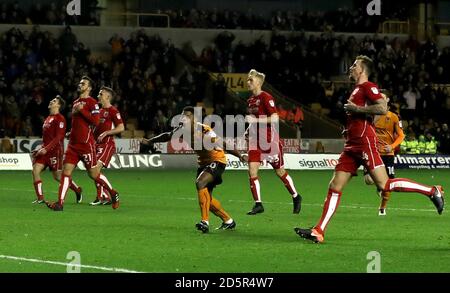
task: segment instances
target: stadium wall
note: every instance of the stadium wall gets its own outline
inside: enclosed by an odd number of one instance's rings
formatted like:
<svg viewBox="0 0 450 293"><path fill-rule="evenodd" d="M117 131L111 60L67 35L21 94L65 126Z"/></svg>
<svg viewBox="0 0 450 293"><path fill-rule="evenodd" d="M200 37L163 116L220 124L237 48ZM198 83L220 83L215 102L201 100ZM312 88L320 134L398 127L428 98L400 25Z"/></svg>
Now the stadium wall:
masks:
<svg viewBox="0 0 450 293"><path fill-rule="evenodd" d="M199 55L203 48L212 44L219 33L226 31L221 29L201 29L179 28L148 28L140 27L86 26L72 26L72 32L77 36L78 41L82 42L93 52L101 53L110 52L111 48L108 42L111 37L116 34L125 39L128 39L131 33L139 29L144 30L148 35L159 34L164 41L170 39L177 48L183 48L185 44L190 43L195 52ZM234 43L241 41L247 44L257 39L262 38L268 45L273 31L265 30L228 30L235 35ZM0 24L0 33L4 33L13 27L17 28L24 32L32 33L33 25L24 25ZM41 31L48 31L58 37L66 26L50 25L40 25ZM348 37L353 36L357 39L362 39L368 35L367 33L334 33L335 36L339 36ZM391 38L397 37L402 40L407 40L408 34L387 34ZM306 32L305 36L313 35L320 36L324 32ZM299 34L299 32L283 31L281 33L288 36L295 34ZM381 38L386 35L378 34Z"/></svg>
<svg viewBox="0 0 450 293"><path fill-rule="evenodd" d="M344 143L344 139L313 139L303 138L300 142L296 139L282 139L283 149L284 153L338 153L343 149ZM29 153L43 143L41 138L17 138L15 139L9 139L14 148L16 153ZM116 148L116 153L125 154L136 154L140 153L140 139L136 138L132 139L121 139L115 138ZM164 153L192 153L192 151L188 149L184 149L181 151L176 151L167 143L156 143L155 147L158 152ZM233 139L227 139L228 143L234 143ZM238 143L238 148L242 149L245 147ZM68 141L66 138L65 145L67 145Z"/></svg>
<svg viewBox="0 0 450 293"><path fill-rule="evenodd" d="M168 170L175 169L195 169L197 165L196 160L196 155L190 154L117 154L111 160L109 169L130 169L134 168L141 169L164 169ZM339 154L287 154L284 156L285 162L285 168L291 170L333 170L338 162ZM450 169L450 155L408 155L402 156L398 155L395 159L395 168L400 169ZM31 170L32 166L30 154L0 154L0 170ZM241 162L234 156L230 155L227 158L227 170L248 170L248 163ZM271 167L266 161L261 164L261 169L271 169ZM84 169L80 162L77 167Z"/></svg>

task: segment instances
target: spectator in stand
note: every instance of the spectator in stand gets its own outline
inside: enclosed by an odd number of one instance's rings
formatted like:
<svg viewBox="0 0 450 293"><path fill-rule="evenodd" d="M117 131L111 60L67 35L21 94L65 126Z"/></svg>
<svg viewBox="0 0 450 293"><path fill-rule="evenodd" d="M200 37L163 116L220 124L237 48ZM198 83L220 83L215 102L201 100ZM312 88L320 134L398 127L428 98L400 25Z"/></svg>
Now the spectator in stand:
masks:
<svg viewBox="0 0 450 293"><path fill-rule="evenodd" d="M440 131L438 134L437 141L438 139L438 149L439 153L446 154L450 154L450 132L448 126L449 125L445 123L443 124L442 125Z"/></svg>

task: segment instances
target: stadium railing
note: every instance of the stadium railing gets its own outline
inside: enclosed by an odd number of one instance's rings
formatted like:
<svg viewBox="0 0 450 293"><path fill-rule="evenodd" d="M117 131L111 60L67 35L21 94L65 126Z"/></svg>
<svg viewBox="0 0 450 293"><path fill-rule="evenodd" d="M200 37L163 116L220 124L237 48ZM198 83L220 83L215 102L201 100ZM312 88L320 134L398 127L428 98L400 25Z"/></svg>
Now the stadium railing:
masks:
<svg viewBox="0 0 450 293"><path fill-rule="evenodd" d="M409 34L410 32L410 24L409 20L407 21L394 21L390 20L388 21L384 21L381 26L381 32L384 34L389 34L393 33L400 34Z"/></svg>
<svg viewBox="0 0 450 293"><path fill-rule="evenodd" d="M156 13L133 13L131 12L119 13L106 12L102 14L102 21L101 25L108 25L111 23L120 22L120 21L124 22L127 26L142 27L153 26L170 28L170 18L168 14ZM151 23L156 21L159 24L161 19L163 19L162 25L153 25L155 24L150 25L146 25L146 23Z"/></svg>

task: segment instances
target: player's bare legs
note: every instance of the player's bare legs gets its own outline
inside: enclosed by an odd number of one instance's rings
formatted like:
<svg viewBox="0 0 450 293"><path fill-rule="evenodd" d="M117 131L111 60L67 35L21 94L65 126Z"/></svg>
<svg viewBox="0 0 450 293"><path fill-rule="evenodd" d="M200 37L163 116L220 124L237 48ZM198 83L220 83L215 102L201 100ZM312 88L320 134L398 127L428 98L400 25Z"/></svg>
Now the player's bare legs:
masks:
<svg viewBox="0 0 450 293"><path fill-rule="evenodd" d="M61 176L58 194L58 202L61 206L62 207L64 203L64 200L71 183L73 170L75 169L76 165L68 163L65 163L63 167L63 171Z"/></svg>
<svg viewBox="0 0 450 293"><path fill-rule="evenodd" d="M276 169L275 170L275 171L277 175L281 180L290 194L291 194L293 201L293 213L295 214L299 214L301 209L301 205L302 197L297 193L293 180L283 167L280 168Z"/></svg>
<svg viewBox="0 0 450 293"><path fill-rule="evenodd" d="M44 170L45 166L45 165L39 163L35 163L32 170L33 182L34 187L37 198L33 203L37 203L39 204L44 202L44 196L42 186L42 182L40 174Z"/></svg>
<svg viewBox="0 0 450 293"><path fill-rule="evenodd" d="M260 162L249 162L249 169L248 171L249 175L250 187L253 198L255 202L255 204L253 208L248 213L247 211L247 215L256 215L256 214L264 212L264 208L262 204L261 196L260 191L260 186L259 182L258 173L260 166Z"/></svg>
<svg viewBox="0 0 450 293"><path fill-rule="evenodd" d="M74 191L76 195L76 199L77 203L81 203L82 199L82 188L77 185L73 179L70 181L70 185L69 188ZM62 170L60 170L54 171L56 170L52 171L53 179L54 177L55 181L60 182L62 173Z"/></svg>
<svg viewBox="0 0 450 293"><path fill-rule="evenodd" d="M333 177L330 182L328 191L326 199L323 207L323 211L321 217L316 225L311 229L306 229L296 228L294 229L297 234L304 238L309 239L315 242L323 242L324 238L324 234L327 226L332 217L336 211L339 205L342 194L344 188L352 178L352 174L348 172L340 171L335 171Z"/></svg>
<svg viewBox="0 0 450 293"><path fill-rule="evenodd" d="M88 172L89 176L105 190L108 192L111 198L112 208L116 210L119 206L119 196L118 192L113 189L112 186L106 177L102 174L101 173L99 168L97 168L98 165L88 170Z"/></svg>
<svg viewBox="0 0 450 293"><path fill-rule="evenodd" d="M111 204L111 201L110 196L106 190L104 189L102 185L97 182L95 182L96 190L96 199L92 202L89 204L93 206L104 204L103 205ZM98 161L96 166L94 167L99 174L101 174L101 171L103 167L103 163L99 161Z"/></svg>
<svg viewBox="0 0 450 293"><path fill-rule="evenodd" d="M232 229L235 227L235 223L228 213L224 210L220 202L212 196L212 188L208 188L209 185L214 182L214 176L208 172L203 171L199 175L196 180L196 186L198 195L198 199L201 212L201 221L196 224L197 229L206 234L209 230L209 211L213 212L213 214L222 219L223 223L220 228L225 227L229 227L225 229Z"/></svg>
<svg viewBox="0 0 450 293"><path fill-rule="evenodd" d="M437 210L440 215L444 208L444 193L442 187L438 185L434 186L430 186L418 183L409 179L401 178L390 179L384 167L380 167L369 171L370 174L379 190L382 190L386 192L415 192L420 193L430 198Z"/></svg>

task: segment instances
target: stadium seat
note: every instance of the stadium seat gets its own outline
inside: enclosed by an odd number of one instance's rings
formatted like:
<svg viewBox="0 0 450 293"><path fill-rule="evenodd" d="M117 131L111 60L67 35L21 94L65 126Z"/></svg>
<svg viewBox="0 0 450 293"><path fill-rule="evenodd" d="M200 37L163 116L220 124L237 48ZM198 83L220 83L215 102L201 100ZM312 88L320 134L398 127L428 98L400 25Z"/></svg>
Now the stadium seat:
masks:
<svg viewBox="0 0 450 293"><path fill-rule="evenodd" d="M140 138L144 137L145 133L145 131L141 130L133 130L133 137L136 138Z"/></svg>
<svg viewBox="0 0 450 293"><path fill-rule="evenodd" d="M127 130L123 131L121 134L121 138L132 138L133 134L133 131Z"/></svg>
<svg viewBox="0 0 450 293"><path fill-rule="evenodd" d="M312 103L311 106L311 111L317 114L321 115L322 109L322 107L320 103Z"/></svg>
<svg viewBox="0 0 450 293"><path fill-rule="evenodd" d="M136 129L135 124L131 123L127 123L126 125L126 129L132 131Z"/></svg>
<svg viewBox="0 0 450 293"><path fill-rule="evenodd" d="M132 124L137 125L138 121L137 122L137 118L128 118L127 120L127 124Z"/></svg>
<svg viewBox="0 0 450 293"><path fill-rule="evenodd" d="M0 152L3 153L13 153L14 151L14 146L11 142L9 138L3 138L1 141L1 148Z"/></svg>

